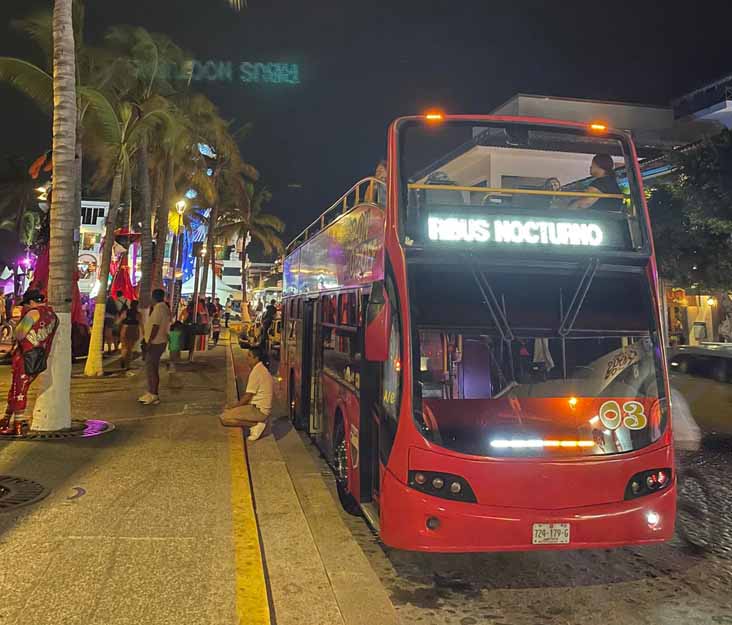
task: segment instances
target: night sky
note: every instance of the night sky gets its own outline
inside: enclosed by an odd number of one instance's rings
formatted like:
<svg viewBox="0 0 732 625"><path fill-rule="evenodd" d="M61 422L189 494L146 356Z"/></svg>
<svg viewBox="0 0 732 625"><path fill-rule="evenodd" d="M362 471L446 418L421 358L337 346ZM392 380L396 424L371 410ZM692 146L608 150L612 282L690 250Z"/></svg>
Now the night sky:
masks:
<svg viewBox="0 0 732 625"><path fill-rule="evenodd" d="M299 63L300 85L196 84L218 105L225 117L256 124L253 131L242 144L243 155L258 168L275 195L270 209L288 222L288 237L297 233L360 177L371 173L377 160L385 154L385 132L390 119L435 105L451 113L486 113L518 92L666 104L670 99L732 71L728 46L732 9L728 0L703 3L703 13L690 2L617 2L452 0L448 2L396 0L390 3L370 3L341 0L249 0L250 8L239 15L228 9L224 0L95 0L87 3L87 40L94 42L113 24L128 23L168 34L195 58L224 60ZM22 98L0 86L0 154L33 155L50 145L50 123ZM51 4L46 0L0 0L0 55L29 56L32 49L8 25L9 20L26 14L33 7Z"/></svg>

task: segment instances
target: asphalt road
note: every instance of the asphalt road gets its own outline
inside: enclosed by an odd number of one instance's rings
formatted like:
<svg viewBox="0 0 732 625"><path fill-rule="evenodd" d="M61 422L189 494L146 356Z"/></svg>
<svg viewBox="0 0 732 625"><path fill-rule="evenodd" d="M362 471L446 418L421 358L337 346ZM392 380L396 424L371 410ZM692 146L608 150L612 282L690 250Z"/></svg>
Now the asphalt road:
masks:
<svg viewBox="0 0 732 625"><path fill-rule="evenodd" d="M403 623L418 623L424 625L475 625L479 624L546 625L732 625L732 550L723 548L711 555L697 555L690 552L678 538L662 546L587 551L437 555L396 551L383 546L364 520L342 513L343 518L383 584ZM707 436L703 450L695 458L695 462L703 471L717 496L713 503L725 531L720 542L732 546L732 485L732 443L725 437ZM705 397L703 405L712 411L715 399L731 390L715 382L705 384L699 397ZM310 451L322 468L321 474L336 497L331 471L311 445ZM729 404L717 402L715 412L732 416Z"/></svg>

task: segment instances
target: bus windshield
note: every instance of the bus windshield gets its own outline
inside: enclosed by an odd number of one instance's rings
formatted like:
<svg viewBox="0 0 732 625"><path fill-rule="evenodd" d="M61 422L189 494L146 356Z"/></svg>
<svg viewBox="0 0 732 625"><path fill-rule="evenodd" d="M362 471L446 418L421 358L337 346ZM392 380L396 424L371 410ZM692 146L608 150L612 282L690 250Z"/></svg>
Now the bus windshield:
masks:
<svg viewBox="0 0 732 625"><path fill-rule="evenodd" d="M667 425L659 336L656 326L649 284L644 274L596 267L588 260L589 272L511 271L501 272L462 265L418 265L409 267L414 329L414 416L421 433L429 440L448 449L479 456L525 456L608 455L640 449L659 439Z"/></svg>
<svg viewBox="0 0 732 625"><path fill-rule="evenodd" d="M486 123L453 121L431 125L418 121L404 121L399 131L400 208L404 242L408 245L470 243L473 247L518 246L541 248L597 247L611 249L632 250L641 248L644 241L641 222L638 218L638 191L630 161L630 152L623 136L582 129L519 123Z"/></svg>

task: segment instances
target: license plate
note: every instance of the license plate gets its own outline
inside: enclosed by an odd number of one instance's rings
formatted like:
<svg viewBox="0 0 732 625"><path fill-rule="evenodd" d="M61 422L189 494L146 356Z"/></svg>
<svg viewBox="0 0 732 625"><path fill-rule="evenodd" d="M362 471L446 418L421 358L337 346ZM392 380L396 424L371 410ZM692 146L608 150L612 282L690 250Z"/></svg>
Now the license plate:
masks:
<svg viewBox="0 0 732 625"><path fill-rule="evenodd" d="M567 523L561 523L557 524L533 524L533 530L532 543L536 545L557 544L568 544L570 541L570 525Z"/></svg>

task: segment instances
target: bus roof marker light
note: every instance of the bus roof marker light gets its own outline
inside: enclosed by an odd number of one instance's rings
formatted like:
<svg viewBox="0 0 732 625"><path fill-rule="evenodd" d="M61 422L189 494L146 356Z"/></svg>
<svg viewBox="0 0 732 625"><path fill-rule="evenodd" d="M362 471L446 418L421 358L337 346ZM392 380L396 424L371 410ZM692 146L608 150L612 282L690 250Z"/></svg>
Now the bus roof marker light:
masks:
<svg viewBox="0 0 732 625"><path fill-rule="evenodd" d="M570 397L568 401L570 408L574 409L576 406L578 402L578 399L575 397Z"/></svg>
<svg viewBox="0 0 732 625"><path fill-rule="evenodd" d="M429 111L425 113L425 119L429 122L440 122L444 121L444 114L439 111Z"/></svg>
<svg viewBox="0 0 732 625"><path fill-rule="evenodd" d="M594 122L590 124L590 129L594 132L602 133L606 132L608 128L607 125L601 122Z"/></svg>

